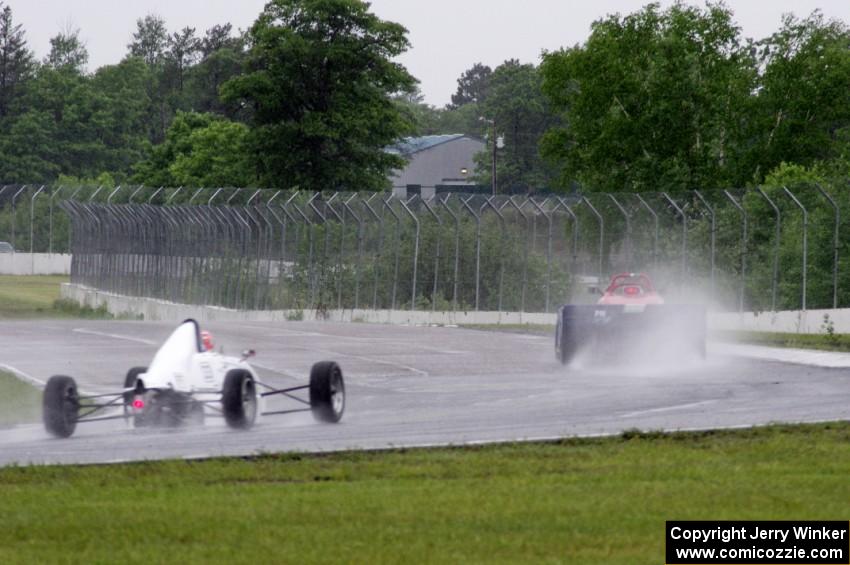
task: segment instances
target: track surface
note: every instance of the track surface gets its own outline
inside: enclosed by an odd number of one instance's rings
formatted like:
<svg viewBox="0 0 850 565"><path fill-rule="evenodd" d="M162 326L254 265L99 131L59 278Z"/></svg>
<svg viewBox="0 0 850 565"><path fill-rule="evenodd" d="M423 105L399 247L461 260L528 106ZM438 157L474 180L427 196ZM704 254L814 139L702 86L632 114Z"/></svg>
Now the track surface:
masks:
<svg viewBox="0 0 850 565"><path fill-rule="evenodd" d="M706 362L677 363L667 367L633 365L599 369L563 368L554 360L551 339L545 337L444 328L294 322L290 323L211 323L206 325L229 355L250 347L258 351L255 365L262 379L276 385L305 383L312 362L334 359L342 365L347 384L347 407L342 423L333 425L315 423L309 413L262 418L250 432L230 431L217 419L203 427L174 430L134 430L121 421L81 424L72 439L51 439L38 424L0 431L0 465L40 463L86 463L225 455L244 455L276 451L314 451L525 439L617 433L629 428L674 430L850 418L850 369L813 367L722 355L711 347ZM143 322L68 321L0 322L0 362L43 381L53 374L74 375L83 390L101 392L119 389L129 366L146 365L175 324Z"/></svg>

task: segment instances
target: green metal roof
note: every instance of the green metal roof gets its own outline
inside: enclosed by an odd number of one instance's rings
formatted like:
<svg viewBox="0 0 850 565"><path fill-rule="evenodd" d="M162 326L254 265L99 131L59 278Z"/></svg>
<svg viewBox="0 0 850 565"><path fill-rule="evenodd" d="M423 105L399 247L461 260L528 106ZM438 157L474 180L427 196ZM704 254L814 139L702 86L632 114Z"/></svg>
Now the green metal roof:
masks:
<svg viewBox="0 0 850 565"><path fill-rule="evenodd" d="M466 136L463 134L447 134L443 135L433 135L417 137L410 137L402 139L401 141L387 148L387 152L406 156L429 149L441 144L459 139Z"/></svg>

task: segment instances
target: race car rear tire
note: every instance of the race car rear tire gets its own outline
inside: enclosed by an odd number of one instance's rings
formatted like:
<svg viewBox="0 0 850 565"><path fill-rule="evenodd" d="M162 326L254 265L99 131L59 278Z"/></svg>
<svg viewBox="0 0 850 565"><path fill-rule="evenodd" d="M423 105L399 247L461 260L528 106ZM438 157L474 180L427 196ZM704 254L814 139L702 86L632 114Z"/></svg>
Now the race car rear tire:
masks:
<svg viewBox="0 0 850 565"><path fill-rule="evenodd" d="M249 371L235 369L228 372L225 377L222 393L222 408L225 420L229 427L236 429L248 429L253 426L257 413L258 405L255 382Z"/></svg>
<svg viewBox="0 0 850 565"><path fill-rule="evenodd" d="M48 381L43 394L43 420L46 430L52 435L58 438L69 438L74 432L77 424L79 407L79 397L77 387L73 378L66 376L60 375L51 377Z"/></svg>
<svg viewBox="0 0 850 565"><path fill-rule="evenodd" d="M147 372L147 367L133 367L126 374L124 382L124 389L132 388L136 390L137 386L138 376ZM124 393L124 402L125 408L129 407L132 403L133 397L138 393L135 391Z"/></svg>
<svg viewBox="0 0 850 565"><path fill-rule="evenodd" d="M566 365L570 363L578 350L578 343L576 338L575 331L569 324L565 323L563 317L558 322L556 333L556 344L555 342L556 357L562 365Z"/></svg>
<svg viewBox="0 0 850 565"><path fill-rule="evenodd" d="M345 389L342 371L338 364L332 361L325 361L314 364L311 370L309 391L310 395L310 402L312 413L315 419L322 422L333 423L339 422L342 417L345 406Z"/></svg>

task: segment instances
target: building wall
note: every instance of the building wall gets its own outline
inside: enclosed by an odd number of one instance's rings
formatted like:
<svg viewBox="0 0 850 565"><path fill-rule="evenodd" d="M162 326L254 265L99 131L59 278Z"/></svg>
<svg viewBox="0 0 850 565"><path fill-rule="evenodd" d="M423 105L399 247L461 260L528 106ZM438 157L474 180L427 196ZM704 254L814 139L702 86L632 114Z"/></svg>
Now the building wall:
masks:
<svg viewBox="0 0 850 565"><path fill-rule="evenodd" d="M0 275L69 275L71 267L71 254L19 253L0 253Z"/></svg>
<svg viewBox="0 0 850 565"><path fill-rule="evenodd" d="M394 187L403 187L407 185L420 185L424 187L431 187L444 184L467 184L458 180L463 178L461 169L466 168L468 172L465 178L470 179L475 169L474 158L475 154L484 150L485 146L484 142L467 137L462 137L413 154L407 166L402 170L395 173L391 178Z"/></svg>

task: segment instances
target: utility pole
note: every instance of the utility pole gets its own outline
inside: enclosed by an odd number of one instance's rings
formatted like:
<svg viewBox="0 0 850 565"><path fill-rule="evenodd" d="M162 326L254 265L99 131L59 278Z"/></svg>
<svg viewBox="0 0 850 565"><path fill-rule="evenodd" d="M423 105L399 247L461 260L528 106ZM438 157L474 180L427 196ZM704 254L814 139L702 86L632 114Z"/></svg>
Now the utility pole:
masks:
<svg viewBox="0 0 850 565"><path fill-rule="evenodd" d="M492 195L495 196L497 192L496 162L498 140L496 136L496 124L495 119L490 119L480 116L478 121L489 123L492 127L492 166L491 179Z"/></svg>
<svg viewBox="0 0 850 565"><path fill-rule="evenodd" d="M497 147L498 143L497 139L495 119L491 119L492 129L492 141L493 145L492 164L492 195L495 196L497 192L496 160L497 152Z"/></svg>

